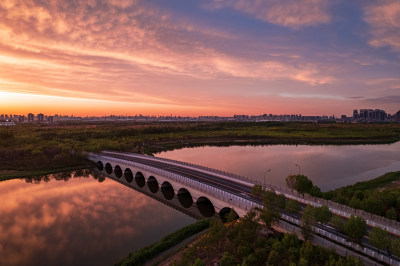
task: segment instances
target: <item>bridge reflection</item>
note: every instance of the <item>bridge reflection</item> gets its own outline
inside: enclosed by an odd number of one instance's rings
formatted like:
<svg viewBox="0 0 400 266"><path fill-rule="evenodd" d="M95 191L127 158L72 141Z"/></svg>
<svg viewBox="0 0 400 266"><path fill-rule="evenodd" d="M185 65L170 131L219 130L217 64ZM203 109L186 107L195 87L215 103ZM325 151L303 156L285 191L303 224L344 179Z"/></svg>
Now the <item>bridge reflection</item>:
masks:
<svg viewBox="0 0 400 266"><path fill-rule="evenodd" d="M133 179L133 173L129 168L125 170L123 175L118 171L113 170L111 174L107 169L107 163L105 168L99 167L95 172L102 175L123 185L139 192L189 216L196 219L201 219L207 217L213 217L225 220L225 216L232 210L229 208L225 208L218 213L215 210L211 202L205 197L200 197L195 203L193 200L188 190L184 188L179 189L178 193L175 194L173 187L169 182L163 182L162 184L158 184L158 182L154 176L150 176L146 182L142 172L138 172ZM103 171L99 170L103 168ZM134 178L136 182L133 182Z"/></svg>

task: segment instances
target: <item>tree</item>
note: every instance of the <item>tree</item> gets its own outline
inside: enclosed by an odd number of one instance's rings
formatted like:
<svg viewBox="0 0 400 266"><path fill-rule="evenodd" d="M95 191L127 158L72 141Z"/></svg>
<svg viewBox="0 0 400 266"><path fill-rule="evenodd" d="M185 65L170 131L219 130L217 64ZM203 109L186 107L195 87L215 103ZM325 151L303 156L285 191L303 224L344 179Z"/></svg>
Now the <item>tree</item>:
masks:
<svg viewBox="0 0 400 266"><path fill-rule="evenodd" d="M391 242L391 250L394 255L400 257L400 239L396 238L393 238Z"/></svg>
<svg viewBox="0 0 400 266"><path fill-rule="evenodd" d="M389 233L385 230L379 227L374 227L369 233L369 237L368 241L374 246L382 250L386 249L390 244L390 240Z"/></svg>
<svg viewBox="0 0 400 266"><path fill-rule="evenodd" d="M228 223L232 223L233 222L239 218L238 214L235 211L233 207L228 214L227 214L225 218L226 218L226 222Z"/></svg>
<svg viewBox="0 0 400 266"><path fill-rule="evenodd" d="M285 204L285 197L282 195L278 195L273 191L265 191L263 195L263 209L260 215L261 220L265 223L266 226L270 228L272 224L280 218L280 210L284 208Z"/></svg>
<svg viewBox="0 0 400 266"><path fill-rule="evenodd" d="M222 257L219 262L220 266L227 266L236 265L236 261L234 256L230 253L226 251L227 252L224 252Z"/></svg>
<svg viewBox="0 0 400 266"><path fill-rule="evenodd" d="M322 197L322 193L319 187L314 185L310 190L309 193L311 196L318 197Z"/></svg>
<svg viewBox="0 0 400 266"><path fill-rule="evenodd" d="M303 195L305 194L303 193L310 193L308 192L312 189L313 185L312 181L306 176L304 175L296 175L296 180L293 187L294 189Z"/></svg>
<svg viewBox="0 0 400 266"><path fill-rule="evenodd" d="M296 181L296 175L290 175L286 177L286 183L287 187L293 189L294 187L294 185Z"/></svg>
<svg viewBox="0 0 400 266"><path fill-rule="evenodd" d="M255 197L257 198L261 198L263 190L263 189L261 185L254 185L252 188L251 194Z"/></svg>
<svg viewBox="0 0 400 266"><path fill-rule="evenodd" d="M333 214L332 213L327 206L320 206L322 207L318 207L314 208L314 214L316 221L322 223L326 223L330 221L332 217Z"/></svg>
<svg viewBox="0 0 400 266"><path fill-rule="evenodd" d="M205 264L200 258L196 258L196 259L192 265L193 266L205 266Z"/></svg>
<svg viewBox="0 0 400 266"><path fill-rule="evenodd" d="M291 213L298 213L300 211L301 207L300 203L298 201L290 199L288 199L285 205L285 210Z"/></svg>
<svg viewBox="0 0 400 266"><path fill-rule="evenodd" d="M343 232L344 228L344 222L343 218L337 215L334 215L332 219L331 220L331 221L333 225L338 231Z"/></svg>
<svg viewBox="0 0 400 266"><path fill-rule="evenodd" d="M366 221L360 217L357 217L353 215L351 215L350 219L348 219L344 226L344 231L347 236L348 236L348 240L353 242L360 243L362 237L367 234Z"/></svg>
<svg viewBox="0 0 400 266"><path fill-rule="evenodd" d="M393 208L388 209L386 212L386 216L387 218L395 220L397 216L395 208L391 207Z"/></svg>
<svg viewBox="0 0 400 266"><path fill-rule="evenodd" d="M315 227L316 222L314 208L310 206L307 206L303 212L303 214L301 220L301 230L304 240L308 240L311 239L312 233L312 229L314 225Z"/></svg>

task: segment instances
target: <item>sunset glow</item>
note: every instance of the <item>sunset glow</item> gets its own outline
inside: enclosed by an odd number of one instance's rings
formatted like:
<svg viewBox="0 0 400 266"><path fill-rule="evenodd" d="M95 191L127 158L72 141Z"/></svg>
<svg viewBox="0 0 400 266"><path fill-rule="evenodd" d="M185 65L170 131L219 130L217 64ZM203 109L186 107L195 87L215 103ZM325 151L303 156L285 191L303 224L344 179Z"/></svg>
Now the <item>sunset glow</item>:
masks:
<svg viewBox="0 0 400 266"><path fill-rule="evenodd" d="M65 0L40 1L1 0L0 5L0 113L15 114L38 113L74 115L182 115L211 115L300 113L304 115L350 115L353 109L368 108L379 108L391 113L398 112L400 106L400 2L396 0L369 1L289 0L281 1L235 0L177 1L105 0L71 1Z"/></svg>

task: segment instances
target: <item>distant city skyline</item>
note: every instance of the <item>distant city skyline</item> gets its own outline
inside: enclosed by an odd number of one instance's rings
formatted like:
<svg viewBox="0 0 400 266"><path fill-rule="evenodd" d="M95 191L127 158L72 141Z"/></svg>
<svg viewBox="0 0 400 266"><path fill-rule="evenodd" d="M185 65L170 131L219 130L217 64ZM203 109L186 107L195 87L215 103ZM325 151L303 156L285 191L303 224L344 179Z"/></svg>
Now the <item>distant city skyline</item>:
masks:
<svg viewBox="0 0 400 266"><path fill-rule="evenodd" d="M283 121L282 122L292 121L307 122L328 122L328 121L360 123L369 122L400 122L400 110L393 114L389 114L385 111L380 109L354 109L352 116L340 115L341 116L313 115L309 116L298 113L296 114L261 114L257 115L237 114L230 116L175 116L171 115L163 116L152 116L139 114L131 115L119 115L97 116L70 116L62 114L55 114L49 115L41 113L36 114L30 113L25 115L17 114L0 114L0 126L15 125L18 123L50 123L64 121L93 122L98 121L122 121L145 122L168 122L179 121L183 122L188 121L227 121L250 122Z"/></svg>
<svg viewBox="0 0 400 266"><path fill-rule="evenodd" d="M392 114L398 112L400 100L400 0L349 1L309 0L204 0L146 1L142 0L28 1L2 0L0 4L0 113L58 113L80 116L129 115L133 114L191 116L209 115L228 116L235 114L256 115L266 113L339 116L343 114L351 116L354 107L380 109Z"/></svg>

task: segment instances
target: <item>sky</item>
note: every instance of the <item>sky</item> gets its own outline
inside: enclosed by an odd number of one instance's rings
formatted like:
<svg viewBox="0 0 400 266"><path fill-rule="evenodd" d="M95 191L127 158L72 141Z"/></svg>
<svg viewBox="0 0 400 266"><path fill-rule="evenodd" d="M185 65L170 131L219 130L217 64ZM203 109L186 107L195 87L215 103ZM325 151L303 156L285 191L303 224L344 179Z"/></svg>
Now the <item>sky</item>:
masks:
<svg viewBox="0 0 400 266"><path fill-rule="evenodd" d="M400 0L219 0L46 0L0 0L0 113L25 114L29 112L50 114L79 115L175 115L186 116L211 115L230 116L236 114L256 115L260 114L351 115L353 110L363 108L382 109L392 114L400 110Z"/></svg>

